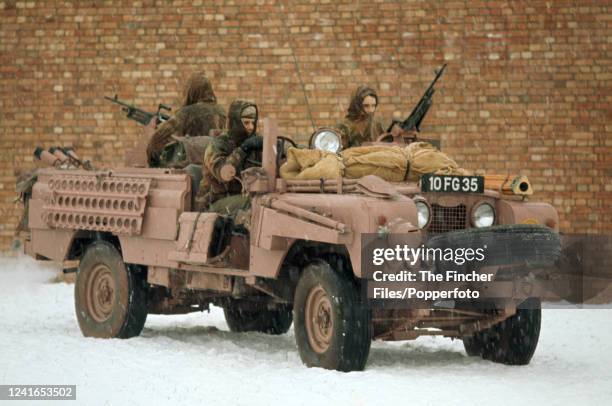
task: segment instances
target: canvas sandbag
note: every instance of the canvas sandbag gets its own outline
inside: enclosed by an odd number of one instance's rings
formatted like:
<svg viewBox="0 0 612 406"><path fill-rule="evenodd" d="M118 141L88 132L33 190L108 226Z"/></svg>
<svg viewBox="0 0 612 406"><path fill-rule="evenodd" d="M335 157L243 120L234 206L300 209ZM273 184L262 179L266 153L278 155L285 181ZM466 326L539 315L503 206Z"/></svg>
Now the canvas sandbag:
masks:
<svg viewBox="0 0 612 406"><path fill-rule="evenodd" d="M418 181L423 174L432 173L443 175L472 175L471 171L461 168L454 160L431 144L426 142L414 142L403 148L403 152L410 165L408 175L406 180L411 181Z"/></svg>
<svg viewBox="0 0 612 406"><path fill-rule="evenodd" d="M314 180L323 178L328 179L335 179L343 176L344 166L340 157L335 154L318 150L308 149L300 149L292 147L287 150L287 160L279 169L280 176L285 179L291 179Z"/></svg>
<svg viewBox="0 0 612 406"><path fill-rule="evenodd" d="M362 146L345 149L341 154L345 167L345 176L348 178L360 178L369 175L375 175L387 181L394 182L400 182L404 180L407 170L407 160L401 148L396 146Z"/></svg>

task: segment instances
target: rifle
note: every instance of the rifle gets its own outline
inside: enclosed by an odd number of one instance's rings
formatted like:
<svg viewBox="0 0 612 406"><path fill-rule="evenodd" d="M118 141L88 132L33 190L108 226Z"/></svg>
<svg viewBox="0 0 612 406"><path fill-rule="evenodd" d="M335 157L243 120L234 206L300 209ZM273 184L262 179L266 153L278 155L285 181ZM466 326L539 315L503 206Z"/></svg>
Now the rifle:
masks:
<svg viewBox="0 0 612 406"><path fill-rule="evenodd" d="M402 122L394 121L386 132L391 132L392 127L396 124L399 124L402 129L406 131L411 131L415 130L419 133L421 123L432 104L432 97L435 91L434 86L443 73L447 65L445 63L439 70L435 71L436 75L434 79L431 83L418 103L407 118Z"/></svg>
<svg viewBox="0 0 612 406"><path fill-rule="evenodd" d="M75 151L73 147L58 147L67 157L72 165L76 167L80 167L86 170L93 170L93 166L91 164L89 160L84 161L79 158Z"/></svg>
<svg viewBox="0 0 612 406"><path fill-rule="evenodd" d="M72 147L51 147L46 151L38 145L34 152L34 156L39 160L50 166L62 169L68 169L81 168L87 170L92 170L94 169L90 162L91 161L82 161L78 156Z"/></svg>
<svg viewBox="0 0 612 406"><path fill-rule="evenodd" d="M170 107L164 104L160 103L156 112L152 113L145 111L133 105L130 105L124 102L119 100L115 94L114 98L109 97L105 95L105 99L121 106L123 111L127 113L127 117L143 125L148 125L154 116L156 119L156 124L159 124L171 118L167 115L161 112L161 110L171 111Z"/></svg>

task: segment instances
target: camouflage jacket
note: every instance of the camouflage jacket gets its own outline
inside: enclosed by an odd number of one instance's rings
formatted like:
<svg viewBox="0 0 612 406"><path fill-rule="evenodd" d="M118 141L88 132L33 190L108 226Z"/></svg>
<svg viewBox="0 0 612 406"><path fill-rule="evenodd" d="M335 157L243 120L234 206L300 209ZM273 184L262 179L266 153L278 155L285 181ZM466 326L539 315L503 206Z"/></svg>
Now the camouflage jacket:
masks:
<svg viewBox="0 0 612 406"><path fill-rule="evenodd" d="M261 161L261 151L252 152L247 155L228 134L214 138L207 147L204 153L202 168L202 180L199 187L198 195L196 199L197 205L200 210L207 210L210 205L220 199L229 196L242 193L242 186L239 180L235 179L229 182L224 182L221 178L220 171L222 167L228 164L234 166L236 173L236 177L239 177L240 172L244 169L258 165Z"/></svg>
<svg viewBox="0 0 612 406"><path fill-rule="evenodd" d="M202 178L196 199L198 209L207 211L211 204L224 197L241 193L242 189L241 182L237 179L225 183L221 178L220 172L222 167L228 164L234 166L237 178L243 169L256 165L256 161L261 162L261 151L251 152L247 158L245 151L238 147L249 137L242 123L241 118L242 111L251 106L257 108L256 104L243 100L236 100L231 103L228 113L228 130L221 136L213 138L205 150L202 165ZM255 124L255 136L256 132L257 118Z"/></svg>
<svg viewBox="0 0 612 406"><path fill-rule="evenodd" d="M168 144L174 142L172 136L185 137L209 136L210 130L217 129L224 129L226 125L226 114L222 107L216 104L204 102L200 102L195 104L183 107L177 111L176 115L161 125L153 135L147 147L147 154L149 166L156 167L166 167L170 165L162 159L162 152Z"/></svg>
<svg viewBox="0 0 612 406"><path fill-rule="evenodd" d="M377 137L385 132L383 122L373 114L366 113L363 108L364 99L369 96L374 97L378 106L378 95L374 89L364 85L356 89L351 98L345 119L340 123L335 126L341 133L343 149L359 146L363 143L375 141Z"/></svg>
<svg viewBox="0 0 612 406"><path fill-rule="evenodd" d="M385 132L384 126L382 121L376 117L370 117L359 120L352 120L347 118L334 127L340 131L342 144L343 149L359 146L365 142L371 142L376 140L376 138Z"/></svg>

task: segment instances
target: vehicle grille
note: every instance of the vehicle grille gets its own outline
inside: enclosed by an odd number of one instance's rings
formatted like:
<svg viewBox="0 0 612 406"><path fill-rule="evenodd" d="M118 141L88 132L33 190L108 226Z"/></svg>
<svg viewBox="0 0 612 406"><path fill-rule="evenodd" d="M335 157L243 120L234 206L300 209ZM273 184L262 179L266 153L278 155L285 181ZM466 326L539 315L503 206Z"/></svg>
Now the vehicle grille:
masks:
<svg viewBox="0 0 612 406"><path fill-rule="evenodd" d="M428 231L431 233L442 233L454 230L466 229L466 206L462 204L454 207L447 207L436 204L432 204L432 216L430 225L428 227Z"/></svg>

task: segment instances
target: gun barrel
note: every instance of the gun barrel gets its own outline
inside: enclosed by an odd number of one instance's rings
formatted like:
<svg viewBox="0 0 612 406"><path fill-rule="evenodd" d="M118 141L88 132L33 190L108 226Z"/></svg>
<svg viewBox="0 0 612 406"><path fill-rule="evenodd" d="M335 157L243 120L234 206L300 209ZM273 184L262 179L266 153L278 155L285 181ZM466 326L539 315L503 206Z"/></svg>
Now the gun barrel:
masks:
<svg viewBox="0 0 612 406"><path fill-rule="evenodd" d="M420 131L420 125L432 104L432 97L435 92L434 86L443 73L446 68L447 64L444 64L440 69L435 71L436 75L411 113L402 123L401 126L404 130L413 130Z"/></svg>
<svg viewBox="0 0 612 406"><path fill-rule="evenodd" d="M40 160L49 166L53 166L53 167L61 165L61 161L53 154L47 151L43 150L41 150L37 156Z"/></svg>
<svg viewBox="0 0 612 406"><path fill-rule="evenodd" d="M69 157L64 154L59 147L51 147L48 152L52 154L63 163L69 160Z"/></svg>
<svg viewBox="0 0 612 406"><path fill-rule="evenodd" d="M445 69L446 69L447 64L444 64L440 69L435 71L436 75L434 79L429 86L426 92L426 94L432 90L438 80L442 75L443 74Z"/></svg>
<svg viewBox="0 0 612 406"><path fill-rule="evenodd" d="M64 147L63 149L62 147L62 152L74 160L78 162L80 162L80 158L79 157L76 153L72 147Z"/></svg>
<svg viewBox="0 0 612 406"><path fill-rule="evenodd" d="M152 118L156 117L161 118L161 121L165 121L167 116L163 115L160 113L151 113L141 109L133 105L128 104L119 100L116 95L112 98L105 95L105 99L122 106L122 110L126 113L126 117L135 121L143 125L148 125Z"/></svg>
<svg viewBox="0 0 612 406"><path fill-rule="evenodd" d="M106 96L104 96L105 99L110 101L121 106L126 107L133 107L128 104L122 101L117 98L117 96L116 94L113 98Z"/></svg>

